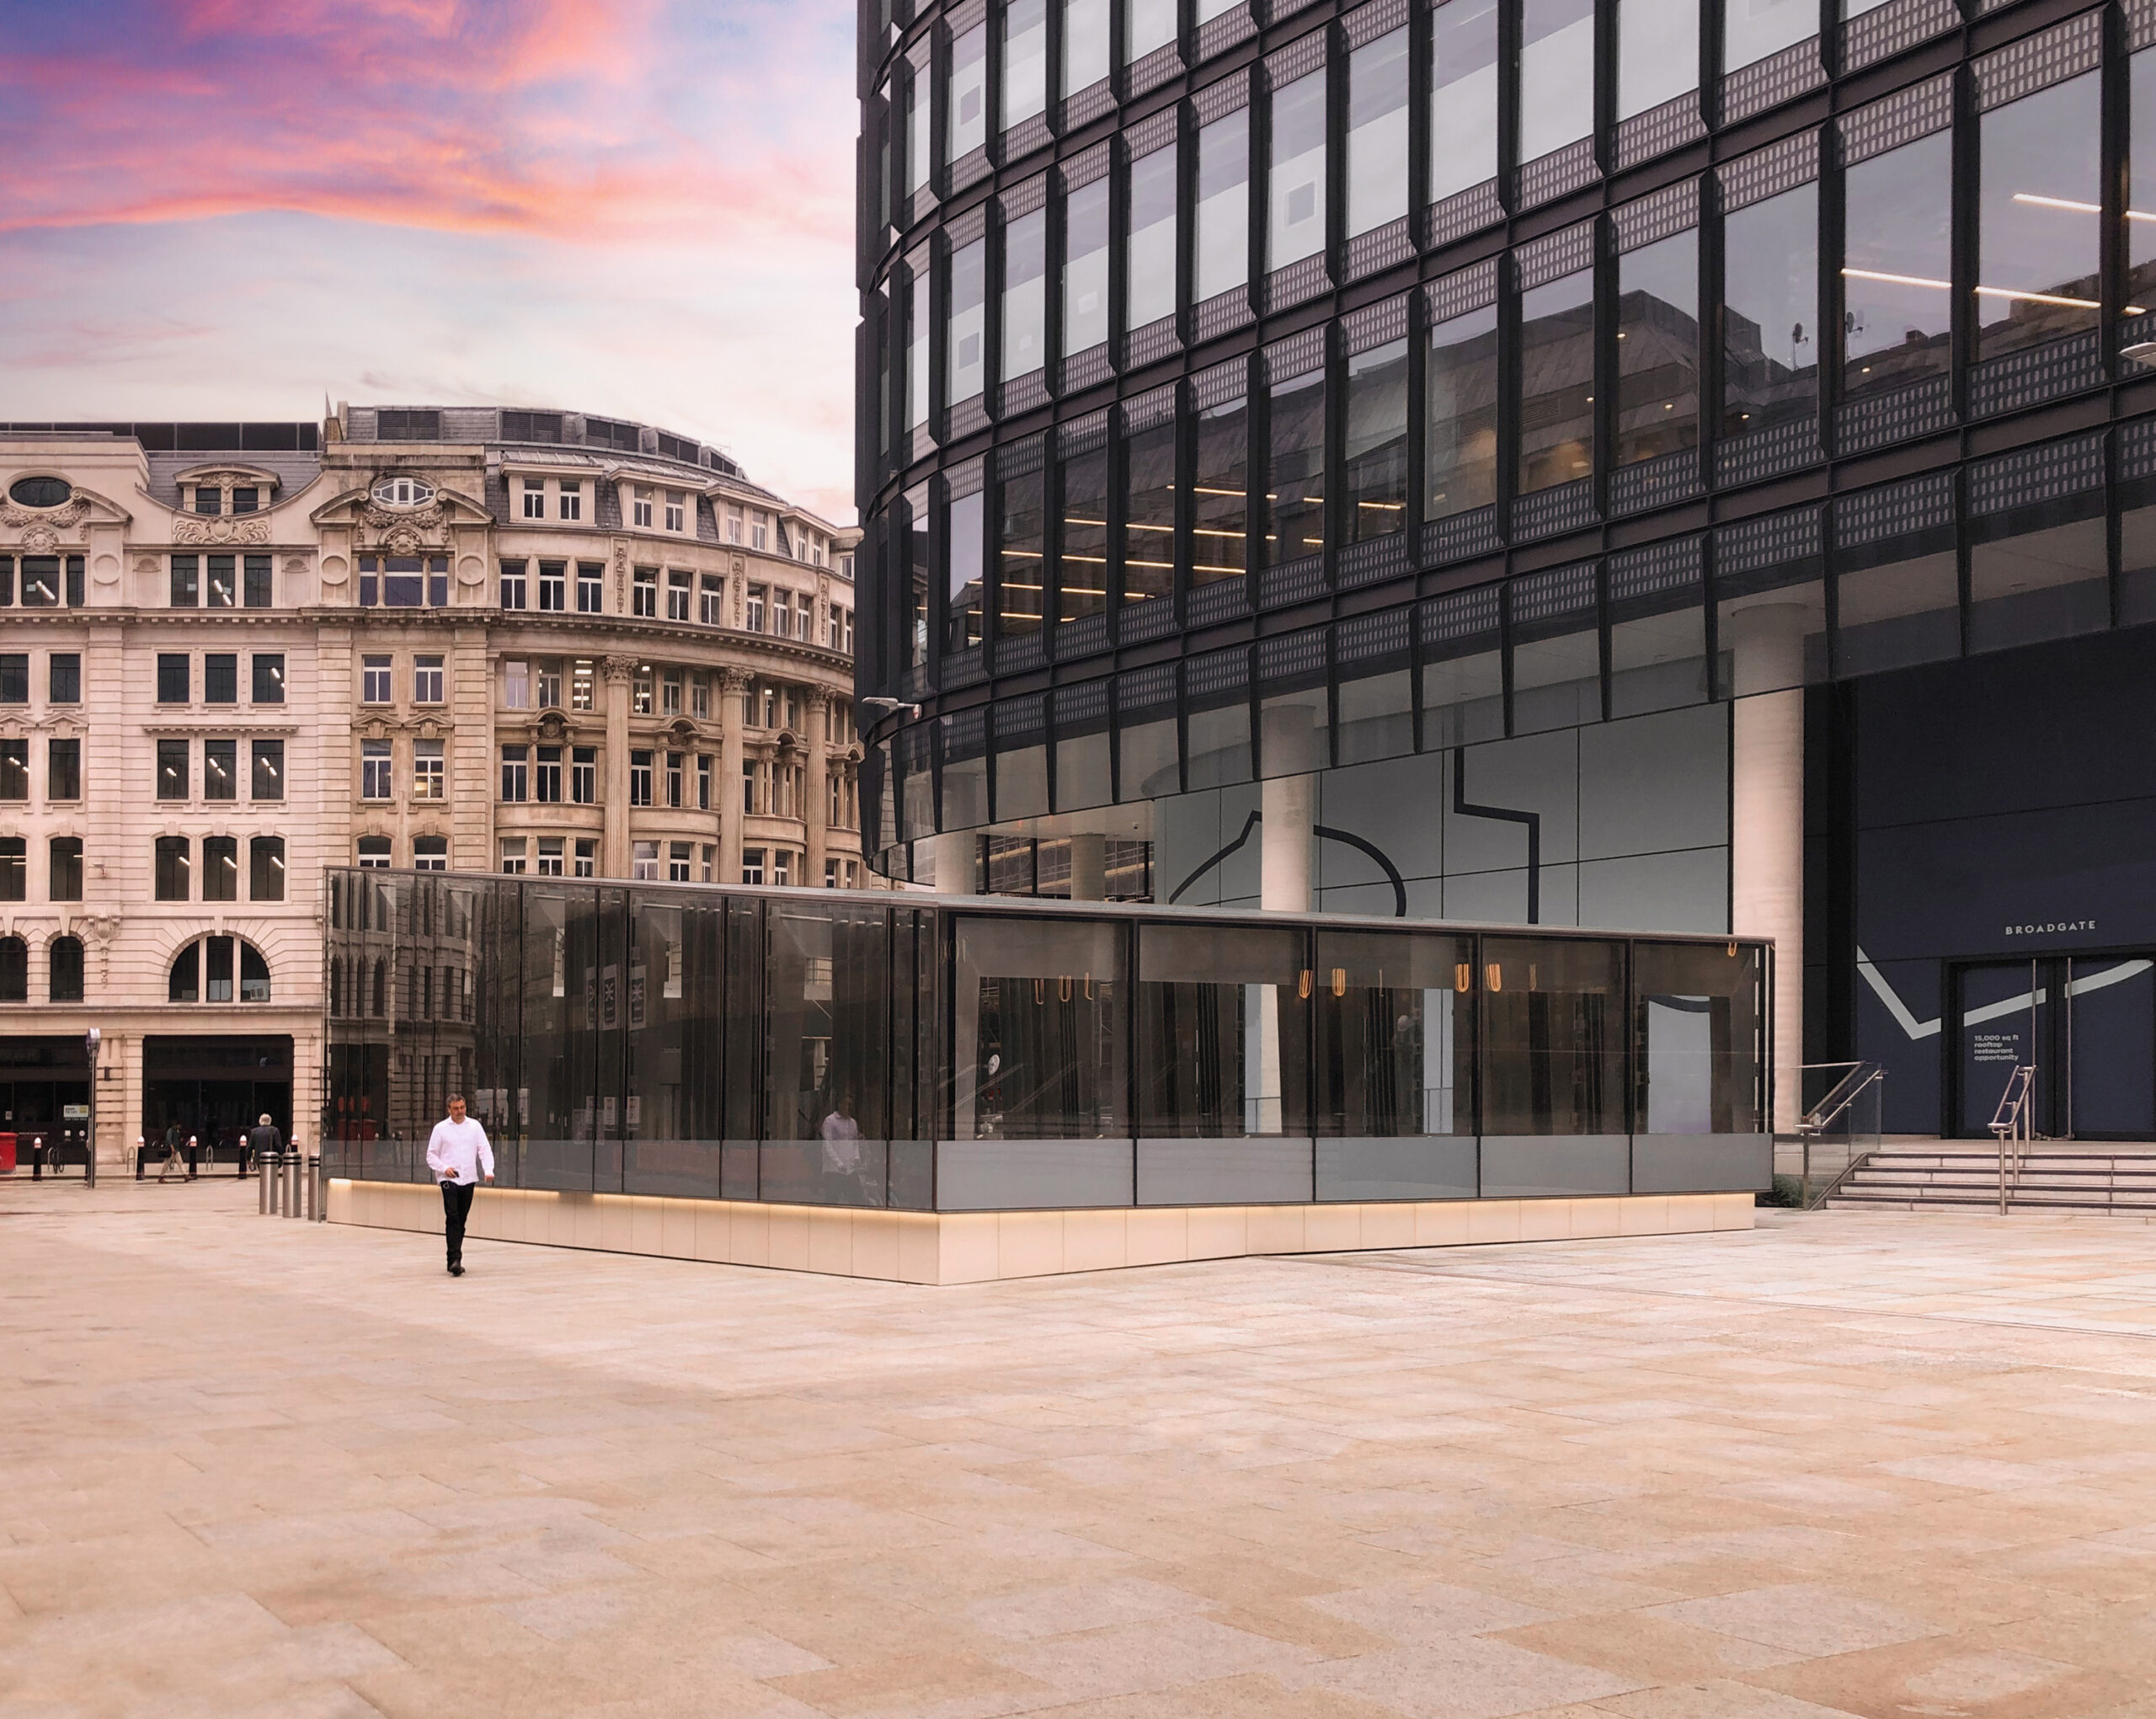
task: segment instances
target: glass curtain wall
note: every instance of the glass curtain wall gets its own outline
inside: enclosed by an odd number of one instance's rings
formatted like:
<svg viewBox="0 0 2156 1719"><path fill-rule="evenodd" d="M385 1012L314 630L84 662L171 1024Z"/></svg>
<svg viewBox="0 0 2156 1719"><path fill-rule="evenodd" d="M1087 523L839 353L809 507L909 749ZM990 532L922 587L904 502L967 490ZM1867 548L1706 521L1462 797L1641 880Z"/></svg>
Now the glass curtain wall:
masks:
<svg viewBox="0 0 2156 1719"><path fill-rule="evenodd" d="M1947 372L1951 357L1951 135L1943 130L1849 167L1844 175L1845 243L1844 268L1844 398L1851 399L1897 390Z"/></svg>
<svg viewBox="0 0 2156 1719"><path fill-rule="evenodd" d="M1620 0L1617 10L1617 61L1616 118L1621 122L1658 107L1697 88L1700 54L1700 0Z"/></svg>
<svg viewBox="0 0 2156 1719"><path fill-rule="evenodd" d="M1697 447L1700 440L1699 245L1697 231L1684 231L1621 255L1618 259L1616 436L1614 462L1620 467Z"/></svg>
<svg viewBox="0 0 2156 1719"><path fill-rule="evenodd" d="M1278 270L1321 250L1326 240L1327 154L1326 125L1326 73L1321 70L1292 81L1273 92L1267 254L1267 271Z"/></svg>
<svg viewBox="0 0 2156 1719"><path fill-rule="evenodd" d="M1522 0L1518 160L1529 163L1592 134L1595 112L1595 0Z"/></svg>
<svg viewBox="0 0 2156 1719"><path fill-rule="evenodd" d="M952 253L949 264L947 403L953 408L982 393L985 380L986 292L986 241L979 239Z"/></svg>
<svg viewBox="0 0 2156 1719"><path fill-rule="evenodd" d="M1177 148L1172 143L1133 161L1129 168L1129 239L1126 252L1126 323L1132 331L1173 315L1176 307L1177 237Z"/></svg>
<svg viewBox="0 0 2156 1719"><path fill-rule="evenodd" d="M1346 368L1343 526L1346 542L1357 542L1390 536L1405 530L1407 502L1408 347L1404 338L1348 357Z"/></svg>
<svg viewBox="0 0 2156 1719"><path fill-rule="evenodd" d="M1173 416L1123 436L1119 448L1124 470L1121 566L1124 605L1129 606L1172 595L1177 555L1176 470L1178 429Z"/></svg>
<svg viewBox="0 0 2156 1719"><path fill-rule="evenodd" d="M1198 137L1193 299L1200 304L1246 284L1249 265L1250 115L1246 108L1230 114L1201 128Z"/></svg>
<svg viewBox="0 0 2156 1719"><path fill-rule="evenodd" d="M1046 355L1045 325L1047 211L1043 207L1007 222L1003 233L1004 264L1000 381L1006 382L1043 368Z"/></svg>
<svg viewBox="0 0 2156 1719"><path fill-rule="evenodd" d="M1248 565L1249 497L1248 494L1249 414L1247 398L1240 398L1207 407L1198 414L1191 582L1194 588L1246 576Z"/></svg>
<svg viewBox="0 0 2156 1719"><path fill-rule="evenodd" d="M1069 193L1065 204L1065 255L1063 273L1063 351L1066 359L1103 344L1108 338L1109 183L1103 178Z"/></svg>
<svg viewBox="0 0 2156 1719"><path fill-rule="evenodd" d="M1433 11L1433 44L1430 92L1429 183L1433 204L1494 179L1497 170L1499 39L1497 0L1445 0Z"/></svg>
<svg viewBox="0 0 2156 1719"><path fill-rule="evenodd" d="M1043 619L1046 554L1046 482L1044 471L1037 470L1006 478L998 487L997 577L997 637L1008 639L1038 633Z"/></svg>
<svg viewBox="0 0 2156 1719"><path fill-rule="evenodd" d="M1978 279L1975 290L1976 358L1980 360L2095 331L2100 314L2101 179L2100 74L2091 72L1982 114L1980 120Z"/></svg>
<svg viewBox="0 0 2156 1719"><path fill-rule="evenodd" d="M1407 214L1408 108L1409 72L1408 31L1402 27L1353 51L1348 62L1348 126L1347 136L1347 234L1351 238L1402 218Z"/></svg>
<svg viewBox="0 0 2156 1719"><path fill-rule="evenodd" d="M1047 0L1010 0L1003 13L1003 80L1001 98L1001 129L1006 131L1045 111L1047 99Z"/></svg>
<svg viewBox="0 0 2156 1719"><path fill-rule="evenodd" d="M1107 77L1110 69L1110 0L1063 0L1063 23L1061 96L1066 100Z"/></svg>
<svg viewBox="0 0 2156 1719"><path fill-rule="evenodd" d="M987 130L986 90L988 53L988 29L985 23L958 35L952 43L946 110L946 161L954 163L985 143Z"/></svg>
<svg viewBox="0 0 2156 1719"><path fill-rule="evenodd" d="M1497 307L1491 305L1434 323L1428 331L1425 372L1425 517L1433 520L1492 504L1497 498L1498 385Z"/></svg>
<svg viewBox="0 0 2156 1719"><path fill-rule="evenodd" d="M1811 0L1723 0L1723 69L1726 74L1769 57L1818 35L1819 9Z"/></svg>
<svg viewBox="0 0 2156 1719"><path fill-rule="evenodd" d="M952 498L947 509L948 569L947 597L948 648L954 652L978 647L983 641L985 622L985 495L977 487L971 493Z"/></svg>
<svg viewBox="0 0 2156 1719"><path fill-rule="evenodd" d="M1595 309L1593 270L1588 268L1528 290L1521 295L1521 406L1516 490L1525 494L1593 475L1594 462Z"/></svg>
<svg viewBox="0 0 2156 1719"><path fill-rule="evenodd" d="M2128 59L2129 133L2124 191L2127 213L2123 246L2126 277L2121 339L2131 355L2137 346L2149 349L2132 360L2141 370L2156 366L2156 338L2141 326L2143 318L2156 312L2156 48L2132 54Z"/></svg>
<svg viewBox="0 0 2156 1719"><path fill-rule="evenodd" d="M1720 434L1726 440L1753 435L1802 419L1816 423L1819 407L1817 271L1818 189L1816 183L1801 185L1725 214L1723 227L1723 396Z"/></svg>
<svg viewBox="0 0 2156 1719"><path fill-rule="evenodd" d="M1259 549L1262 566L1278 566L1322 552L1325 545L1324 494L1326 380L1322 368L1273 382L1267 395L1267 483Z"/></svg>

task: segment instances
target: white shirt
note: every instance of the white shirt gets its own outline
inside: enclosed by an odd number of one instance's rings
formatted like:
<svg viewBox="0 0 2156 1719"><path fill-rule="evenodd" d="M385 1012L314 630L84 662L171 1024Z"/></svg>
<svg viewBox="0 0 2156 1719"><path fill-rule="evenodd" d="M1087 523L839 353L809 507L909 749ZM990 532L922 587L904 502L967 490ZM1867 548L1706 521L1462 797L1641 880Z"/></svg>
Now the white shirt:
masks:
<svg viewBox="0 0 2156 1719"><path fill-rule="evenodd" d="M426 1152L426 1161L436 1181L451 1180L467 1185L478 1180L481 1171L490 1178L496 1169L489 1143L481 1123L468 1115L462 1124L446 1118L435 1125Z"/></svg>

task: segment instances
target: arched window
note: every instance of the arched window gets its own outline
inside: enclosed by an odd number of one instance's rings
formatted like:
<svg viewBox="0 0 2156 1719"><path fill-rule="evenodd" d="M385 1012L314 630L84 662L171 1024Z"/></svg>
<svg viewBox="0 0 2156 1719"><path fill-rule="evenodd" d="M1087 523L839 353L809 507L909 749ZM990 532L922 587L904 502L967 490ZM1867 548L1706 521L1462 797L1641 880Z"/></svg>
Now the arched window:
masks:
<svg viewBox="0 0 2156 1719"><path fill-rule="evenodd" d="M0 1002L24 1002L28 1001L28 948L24 940L15 937L0 938Z"/></svg>
<svg viewBox="0 0 2156 1719"><path fill-rule="evenodd" d="M176 954L168 975L168 1002L269 1002L271 999L270 975L265 959L253 945L230 935L213 934L186 945Z"/></svg>
<svg viewBox="0 0 2156 1719"><path fill-rule="evenodd" d="M55 938L48 946L49 974L49 1000L54 1003L72 1003L84 1001L84 950L81 940L70 935Z"/></svg>
<svg viewBox="0 0 2156 1719"><path fill-rule="evenodd" d="M386 960L377 958L374 964L371 1004L371 1014L376 1017L386 1017L387 972Z"/></svg>
<svg viewBox="0 0 2156 1719"><path fill-rule="evenodd" d="M344 1014L343 984L343 966L340 958L333 957L329 962L328 990L328 1012L334 1017Z"/></svg>

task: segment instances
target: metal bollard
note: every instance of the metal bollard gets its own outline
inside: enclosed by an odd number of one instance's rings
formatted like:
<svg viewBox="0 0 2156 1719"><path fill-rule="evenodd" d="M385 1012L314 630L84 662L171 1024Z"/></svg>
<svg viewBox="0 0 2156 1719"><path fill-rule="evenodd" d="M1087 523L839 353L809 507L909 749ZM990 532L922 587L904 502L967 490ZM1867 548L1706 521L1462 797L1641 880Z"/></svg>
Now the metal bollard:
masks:
<svg viewBox="0 0 2156 1719"><path fill-rule="evenodd" d="M275 1209L275 1180L280 1155L270 1152L258 1153L259 1195L259 1215L273 1215Z"/></svg>
<svg viewBox="0 0 2156 1719"><path fill-rule="evenodd" d="M281 1215L287 1219L299 1216L301 1193L299 1183L302 1167L299 1153L287 1151L282 1155L283 1168L281 1199Z"/></svg>
<svg viewBox="0 0 2156 1719"><path fill-rule="evenodd" d="M321 1176L321 1160L318 1154L307 1155L305 1161L306 1192L306 1220L312 1222L321 1222L324 1216L324 1193Z"/></svg>

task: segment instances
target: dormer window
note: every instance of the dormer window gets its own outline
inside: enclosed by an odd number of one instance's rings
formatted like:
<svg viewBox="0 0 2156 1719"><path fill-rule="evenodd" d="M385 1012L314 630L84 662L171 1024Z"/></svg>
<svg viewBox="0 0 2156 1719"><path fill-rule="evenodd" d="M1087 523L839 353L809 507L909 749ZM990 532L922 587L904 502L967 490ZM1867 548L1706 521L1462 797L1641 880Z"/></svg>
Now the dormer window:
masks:
<svg viewBox="0 0 2156 1719"><path fill-rule="evenodd" d="M232 490L232 510L234 515L251 513L259 510L259 489L254 486L237 486Z"/></svg>
<svg viewBox="0 0 2156 1719"><path fill-rule="evenodd" d="M650 529L653 524L654 507L650 491L639 488L635 491L632 504L632 526L640 529Z"/></svg>
<svg viewBox="0 0 2156 1719"><path fill-rule="evenodd" d="M381 504L400 507L419 507L432 502L435 495L435 489L422 479L402 476L382 479L371 491L372 499Z"/></svg>
<svg viewBox="0 0 2156 1719"><path fill-rule="evenodd" d="M66 504L72 497L72 487L63 479L52 476L37 475L17 478L8 492L9 499L20 506L40 509L56 508Z"/></svg>
<svg viewBox="0 0 2156 1719"><path fill-rule="evenodd" d="M194 491L195 510L197 515L216 515L222 513L223 490L220 488L198 484Z"/></svg>

